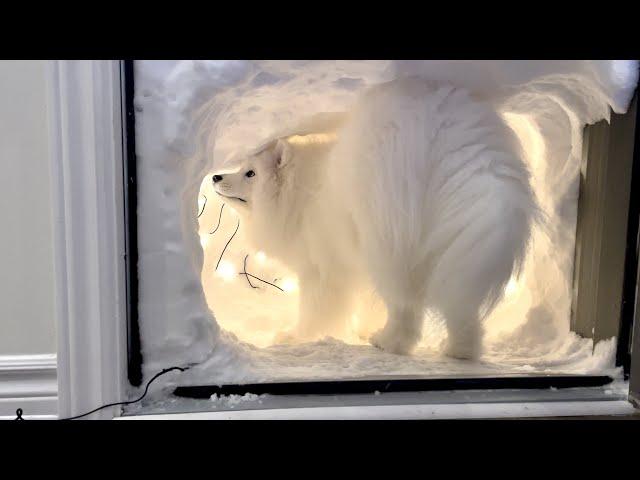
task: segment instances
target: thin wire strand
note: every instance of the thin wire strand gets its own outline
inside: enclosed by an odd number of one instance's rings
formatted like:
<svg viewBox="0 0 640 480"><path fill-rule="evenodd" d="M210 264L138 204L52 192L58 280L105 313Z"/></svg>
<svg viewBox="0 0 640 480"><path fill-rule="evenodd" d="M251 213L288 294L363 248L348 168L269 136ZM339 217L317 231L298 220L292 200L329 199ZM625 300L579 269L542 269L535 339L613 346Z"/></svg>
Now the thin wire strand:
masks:
<svg viewBox="0 0 640 480"><path fill-rule="evenodd" d="M240 222L238 219L238 223L236 229L232 235L227 242L221 253L218 261L216 265L215 271L217 271L217 269L227 248L236 234L239 228Z"/></svg>
<svg viewBox="0 0 640 480"><path fill-rule="evenodd" d="M137 399L129 401L121 402L117 402L101 406L89 412L76 416L68 418L61 420L72 420L84 417L103 409L114 406L123 405L129 405L141 401L147 394L151 383L159 377L163 375L172 371L177 370L183 372L189 368L187 367L179 367L175 366L167 369L165 369L158 373L151 379L147 382L145 390L143 394Z"/></svg>
<svg viewBox="0 0 640 480"><path fill-rule="evenodd" d="M259 287L253 285L250 280L248 275L245 275L245 277L250 286L254 289L258 289ZM247 259L249 255L247 254L244 259L244 272L242 273L247 273L246 269Z"/></svg>
<svg viewBox="0 0 640 480"><path fill-rule="evenodd" d="M179 367L175 366L163 370L157 374L147 382L144 393L137 399L128 401L111 403L99 407L86 413L72 417L60 419L61 420L75 420L92 414L106 408L121 405L129 405L141 401L147 394L151 383L161 376L172 371L178 370L182 372L189 369L189 367ZM18 408L16 412L17 416L16 420L25 420L22 417L23 412L21 408Z"/></svg>
<svg viewBox="0 0 640 480"><path fill-rule="evenodd" d="M220 226L222 214L225 204L223 203L220 210L219 216L218 223L216 227L213 231L210 232L210 234L214 234L218 229Z"/></svg>
<svg viewBox="0 0 640 480"><path fill-rule="evenodd" d="M205 209L207 203L207 199L206 195L203 194L203 196L205 199L202 209L198 215L197 214L197 218L201 218L200 217L203 213Z"/></svg>
<svg viewBox="0 0 640 480"><path fill-rule="evenodd" d="M244 272L240 272L239 275L245 275L272 286L284 292L284 290L280 287L274 284L260 278L256 276L249 273Z"/></svg>

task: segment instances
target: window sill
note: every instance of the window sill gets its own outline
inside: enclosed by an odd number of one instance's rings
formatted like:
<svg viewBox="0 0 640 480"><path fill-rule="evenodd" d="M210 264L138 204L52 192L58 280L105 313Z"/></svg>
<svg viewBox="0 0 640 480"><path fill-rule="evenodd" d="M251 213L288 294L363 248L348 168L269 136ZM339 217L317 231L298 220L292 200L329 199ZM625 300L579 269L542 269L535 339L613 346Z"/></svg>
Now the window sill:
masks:
<svg viewBox="0 0 640 480"><path fill-rule="evenodd" d="M553 417L613 416L628 415L640 416L630 403L624 400L606 401L538 402L508 403L499 403L412 405L384 405L296 408L225 411L188 413L138 415L115 418L119 420L289 420L351 420L450 419L536 418Z"/></svg>
<svg viewBox="0 0 640 480"><path fill-rule="evenodd" d="M178 401L174 399L164 404L142 406L118 418L123 420L136 419L155 420L159 419L176 420L198 419L209 420L252 419L342 419L346 420L367 419L466 419L572 417L595 416L640 416L640 410L636 410L628 400L628 383L619 381L609 386L560 389L529 389L411 392L395 392L378 394L332 395L267 395L248 399L227 397L222 397L215 399Z"/></svg>

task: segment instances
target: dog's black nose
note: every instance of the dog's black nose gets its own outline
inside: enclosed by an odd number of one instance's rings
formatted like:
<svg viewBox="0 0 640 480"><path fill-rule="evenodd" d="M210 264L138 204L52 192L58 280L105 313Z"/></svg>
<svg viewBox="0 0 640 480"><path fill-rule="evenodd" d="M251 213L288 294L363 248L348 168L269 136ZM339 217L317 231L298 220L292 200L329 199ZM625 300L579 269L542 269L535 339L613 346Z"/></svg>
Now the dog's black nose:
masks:
<svg viewBox="0 0 640 480"><path fill-rule="evenodd" d="M223 178L223 176L219 175L214 175L213 178L213 182L216 183L222 180Z"/></svg>

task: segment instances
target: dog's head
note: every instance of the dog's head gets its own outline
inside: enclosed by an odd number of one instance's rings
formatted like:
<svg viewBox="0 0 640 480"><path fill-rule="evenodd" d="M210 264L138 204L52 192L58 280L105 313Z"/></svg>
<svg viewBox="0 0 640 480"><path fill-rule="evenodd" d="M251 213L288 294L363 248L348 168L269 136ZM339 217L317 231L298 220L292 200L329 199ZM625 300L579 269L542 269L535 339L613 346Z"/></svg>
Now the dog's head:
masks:
<svg viewBox="0 0 640 480"><path fill-rule="evenodd" d="M233 163L237 165L236 170L215 172L212 178L214 189L218 195L222 196L226 202L240 213L247 213L252 210L257 199L263 193L275 193L277 186L276 178L279 170L285 166L291 157L291 149L285 139L279 139L270 142L253 152L243 156Z"/></svg>

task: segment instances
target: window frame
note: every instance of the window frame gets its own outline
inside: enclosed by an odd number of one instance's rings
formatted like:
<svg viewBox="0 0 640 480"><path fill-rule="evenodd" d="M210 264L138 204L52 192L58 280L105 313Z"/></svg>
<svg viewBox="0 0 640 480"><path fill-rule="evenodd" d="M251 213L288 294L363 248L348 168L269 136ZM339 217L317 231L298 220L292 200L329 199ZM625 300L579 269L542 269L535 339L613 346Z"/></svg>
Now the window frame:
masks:
<svg viewBox="0 0 640 480"><path fill-rule="evenodd" d="M601 340L617 336L616 366L622 366L625 378L629 377L631 358L630 334L633 322L636 291L636 276L638 264L638 217L640 206L637 196L640 179L640 160L638 154L638 123L637 94L635 94L626 113L618 114L611 112L610 121L603 120L584 128L582 160L576 231L576 240L571 330L587 338L593 338L594 344Z"/></svg>
<svg viewBox="0 0 640 480"><path fill-rule="evenodd" d="M58 351L59 414L63 417L80 414L103 404L125 400L132 387L140 385L142 360L137 313L137 247L135 147L135 115L133 109L133 60L113 61L50 61L47 69L52 175L52 201L54 213L55 286ZM94 414L87 418L112 418L120 415L120 409L113 407ZM627 265L632 250L627 248ZM625 293L633 290L626 283ZM640 341L640 335L634 334L635 342ZM637 273L637 249L634 268Z"/></svg>
<svg viewBox="0 0 640 480"><path fill-rule="evenodd" d="M57 336L57 363L60 418L70 417L93 409L97 406L122 400L129 388L126 379L127 304L125 224L123 176L124 156L123 146L122 61L56 61L47 62L47 100L51 172L51 199L53 215L54 281L55 313ZM119 415L119 409L112 407L96 413L87 418L109 419Z"/></svg>

